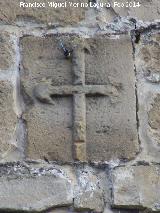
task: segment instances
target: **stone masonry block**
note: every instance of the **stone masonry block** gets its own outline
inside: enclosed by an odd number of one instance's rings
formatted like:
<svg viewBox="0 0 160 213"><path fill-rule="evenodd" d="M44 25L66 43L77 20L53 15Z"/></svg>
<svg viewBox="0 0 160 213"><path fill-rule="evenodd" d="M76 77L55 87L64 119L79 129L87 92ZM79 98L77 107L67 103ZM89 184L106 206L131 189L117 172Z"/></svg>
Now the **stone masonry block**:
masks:
<svg viewBox="0 0 160 213"><path fill-rule="evenodd" d="M80 168L76 171L76 173L78 186L76 189L76 193L74 199L74 208L78 211L91 211L99 213L99 212L103 212L105 204L105 196L104 191L105 191L107 199L109 197L108 188L104 186L108 186L108 180L106 174L102 172L99 172L97 175L97 172L90 167L88 166L84 166Z"/></svg>
<svg viewBox="0 0 160 213"><path fill-rule="evenodd" d="M35 23L56 24L64 25L71 24L75 24L81 21L85 18L85 12L86 8L78 7L70 7L68 2L64 0L56 1L59 3L63 3L67 2L67 6L65 7L57 8L49 7L48 2L52 2L53 1L43 0L36 0L37 4L42 3L46 4L44 8L36 7L38 8L30 7L20 7L20 1L19 0L15 0L11 2L10 0L1 0L0 3L0 9L1 7L0 14L0 21L8 24L12 24L18 22L31 22ZM73 3L78 3L87 2L86 0L72 0ZM35 2L34 0L28 0L26 1L21 1L21 2L25 2L25 4L31 3L31 4Z"/></svg>
<svg viewBox="0 0 160 213"><path fill-rule="evenodd" d="M41 38L30 36L21 39L22 62L21 67L21 83L23 91L23 95L26 105L26 111L23 116L26 119L28 128L28 157L36 159L45 157L50 160L69 161L75 160L86 161L103 161L120 158L130 159L134 158L139 149L137 137L136 118L136 114L135 81L131 42L129 36L122 36L118 39L110 39L103 36L97 38L85 39L75 36L69 36L65 35L60 37L54 36L49 36ZM64 47L71 52L71 57L65 57L62 48L62 42L64 43Z"/></svg>
<svg viewBox="0 0 160 213"><path fill-rule="evenodd" d="M13 62L12 54L13 56L12 42L10 41L10 37L8 33L0 32L0 63L1 61L0 66L0 70L5 70L10 68Z"/></svg>
<svg viewBox="0 0 160 213"><path fill-rule="evenodd" d="M13 212L20 211L37 212L41 212L50 208L53 207L68 205L72 203L72 196L70 192L70 185L67 180L59 178L55 178L55 177L51 175L49 176L41 176L29 177L25 176L19 177L1 177L0 180L0 197L1 201L0 206L0 210L4 211L6 210L15 211Z"/></svg>
<svg viewBox="0 0 160 213"><path fill-rule="evenodd" d="M136 209L147 208L152 211L158 211L159 213L160 207L160 201L159 197L160 189L160 179L159 181L160 170L159 166L134 166L130 167L122 167L116 168L113 172L113 205L117 208L127 208Z"/></svg>
<svg viewBox="0 0 160 213"><path fill-rule="evenodd" d="M81 210L83 210L81 209L86 210L90 209L91 210L95 210L97 212L101 212L103 211L104 203L102 195L99 192L91 191L86 192L88 191L85 192L75 198L74 203L75 210L76 209Z"/></svg>
<svg viewBox="0 0 160 213"><path fill-rule="evenodd" d="M136 124L136 108L135 93L134 89L135 80L133 63L132 52L132 48L129 36L121 36L120 39L115 40L103 38L105 37L94 39L88 39L89 51L90 51L86 56L86 84L109 85L108 96L94 97L88 97L87 102L87 151L89 160L99 161L99 160L103 161L112 159L123 158L132 159L138 151L138 146Z"/></svg>
<svg viewBox="0 0 160 213"><path fill-rule="evenodd" d="M0 81L0 120L0 155L1 155L9 149L10 143L13 137L14 132L17 120L16 115L13 110L13 89L10 83L5 81Z"/></svg>

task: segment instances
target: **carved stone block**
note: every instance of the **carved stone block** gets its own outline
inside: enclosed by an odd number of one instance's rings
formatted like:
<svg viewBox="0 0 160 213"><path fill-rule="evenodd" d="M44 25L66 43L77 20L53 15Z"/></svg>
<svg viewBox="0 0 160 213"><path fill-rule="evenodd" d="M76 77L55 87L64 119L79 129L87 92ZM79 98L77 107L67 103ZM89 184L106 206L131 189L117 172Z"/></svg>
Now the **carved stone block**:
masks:
<svg viewBox="0 0 160 213"><path fill-rule="evenodd" d="M24 92L23 96L26 103L26 111L23 117L27 120L28 132L28 157L33 158L46 158L50 160L67 161L79 160L82 161L103 161L121 158L130 159L134 157L138 151L138 145L136 123L136 111L135 82L134 69L132 57L132 48L130 40L128 36L123 36L115 40L104 37L88 39L84 39L77 36L67 36L60 36L62 37L50 36L46 38L38 38L30 36L22 38L21 43L22 54L21 81Z"/></svg>

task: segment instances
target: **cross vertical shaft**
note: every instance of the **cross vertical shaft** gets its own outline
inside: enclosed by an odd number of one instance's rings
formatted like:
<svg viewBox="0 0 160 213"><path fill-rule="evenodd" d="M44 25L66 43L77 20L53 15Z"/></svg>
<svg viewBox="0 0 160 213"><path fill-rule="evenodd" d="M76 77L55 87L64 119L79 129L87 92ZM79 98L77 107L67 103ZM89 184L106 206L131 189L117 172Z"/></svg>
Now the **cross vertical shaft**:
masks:
<svg viewBox="0 0 160 213"><path fill-rule="evenodd" d="M74 122L73 126L74 126L73 132L74 150L74 158L77 160L82 161L86 161L86 106L85 93L81 92L79 92L73 95L73 103L74 101L73 107L74 105L73 112ZM80 85L84 86L85 84L85 55L82 47L77 47L74 51L73 53L72 66L74 77L73 84L76 85Z"/></svg>

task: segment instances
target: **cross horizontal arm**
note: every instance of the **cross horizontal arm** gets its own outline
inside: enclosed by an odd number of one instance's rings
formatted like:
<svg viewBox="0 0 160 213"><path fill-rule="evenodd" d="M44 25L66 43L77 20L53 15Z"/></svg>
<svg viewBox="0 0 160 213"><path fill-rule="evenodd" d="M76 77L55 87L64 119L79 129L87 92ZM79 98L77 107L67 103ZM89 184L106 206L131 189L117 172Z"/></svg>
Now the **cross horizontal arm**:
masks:
<svg viewBox="0 0 160 213"><path fill-rule="evenodd" d="M56 95L70 95L78 93L80 94L82 93L88 95L86 94L91 95L107 95L111 92L109 92L107 86L101 85L92 85L78 86L80 85L72 86L65 85L63 86L56 86L50 87L50 94L51 92L54 97L54 93Z"/></svg>
<svg viewBox="0 0 160 213"><path fill-rule="evenodd" d="M49 102L51 101L51 95L52 97L57 96L67 96L77 94L84 94L89 96L96 95L108 96L112 95L113 96L117 96L118 92L116 88L112 86L104 85L73 85L55 86L50 85L52 84L45 83L41 83L37 85L34 90L35 94L36 97L42 101L45 100Z"/></svg>

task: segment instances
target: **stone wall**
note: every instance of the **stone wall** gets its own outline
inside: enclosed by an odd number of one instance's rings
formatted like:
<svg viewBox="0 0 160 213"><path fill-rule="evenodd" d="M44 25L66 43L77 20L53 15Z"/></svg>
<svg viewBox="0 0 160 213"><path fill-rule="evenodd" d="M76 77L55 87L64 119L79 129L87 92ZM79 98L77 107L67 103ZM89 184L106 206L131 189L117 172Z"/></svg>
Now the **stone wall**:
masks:
<svg viewBox="0 0 160 213"><path fill-rule="evenodd" d="M27 212L60 213L135 213L160 212L160 57L160 0L140 0L141 7L123 7L124 0L118 0L122 7L114 6L115 1L110 0L111 7L79 7L53 8L46 6L46 8L29 8L19 7L19 0L0 0L0 155L0 212ZM73 3L87 3L87 0L72 0ZM47 4L47 0L37 0L37 2ZM33 0L27 0L26 3L34 3ZM97 3L107 2L97 0ZM62 0L58 2L66 3Z"/></svg>

